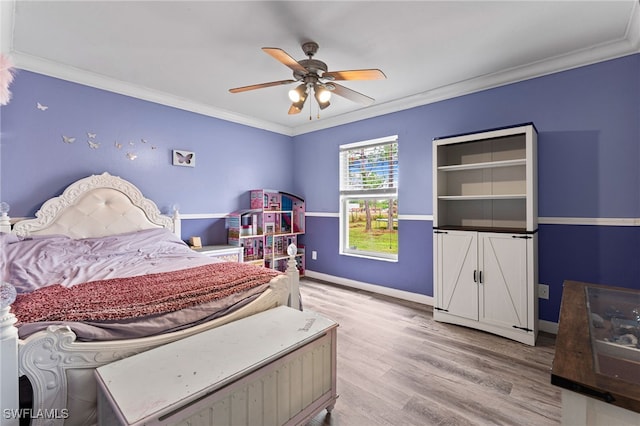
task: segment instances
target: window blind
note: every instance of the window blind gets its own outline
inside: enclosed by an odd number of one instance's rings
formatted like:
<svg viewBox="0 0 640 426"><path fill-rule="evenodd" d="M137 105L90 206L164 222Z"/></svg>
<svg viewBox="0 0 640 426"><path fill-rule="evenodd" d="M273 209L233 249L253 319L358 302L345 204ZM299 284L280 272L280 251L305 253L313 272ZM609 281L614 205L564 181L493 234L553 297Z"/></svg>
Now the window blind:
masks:
<svg viewBox="0 0 640 426"><path fill-rule="evenodd" d="M341 146L340 151L340 194L345 195L354 195L371 196L385 194L397 194L398 182L398 147L397 138L393 137L369 144L353 144Z"/></svg>

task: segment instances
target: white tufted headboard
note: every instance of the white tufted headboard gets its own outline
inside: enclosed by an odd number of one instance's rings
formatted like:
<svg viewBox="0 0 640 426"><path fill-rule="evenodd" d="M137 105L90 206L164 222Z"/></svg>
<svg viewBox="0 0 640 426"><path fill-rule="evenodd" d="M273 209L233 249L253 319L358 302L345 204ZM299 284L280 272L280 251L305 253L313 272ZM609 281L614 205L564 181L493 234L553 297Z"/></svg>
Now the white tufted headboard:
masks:
<svg viewBox="0 0 640 426"><path fill-rule="evenodd" d="M100 237L152 228L167 228L180 237L180 224L177 212L173 218L161 214L156 204L143 196L139 189L129 182L106 172L100 175L93 175L79 180L68 186L60 196L47 200L36 214L36 218L17 222L12 231L19 236L61 234L76 238Z"/></svg>

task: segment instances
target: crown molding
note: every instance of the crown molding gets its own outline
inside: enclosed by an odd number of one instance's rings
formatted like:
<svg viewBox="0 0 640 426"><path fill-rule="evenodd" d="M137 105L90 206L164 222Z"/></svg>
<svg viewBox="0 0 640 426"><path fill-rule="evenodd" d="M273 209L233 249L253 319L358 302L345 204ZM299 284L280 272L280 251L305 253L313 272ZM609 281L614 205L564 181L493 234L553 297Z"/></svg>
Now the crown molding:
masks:
<svg viewBox="0 0 640 426"><path fill-rule="evenodd" d="M292 130L288 127L213 107L139 85L129 83L77 68L18 52L12 51L11 56L17 68L104 90L188 111L223 120L278 133L288 136L292 136Z"/></svg>
<svg viewBox="0 0 640 426"><path fill-rule="evenodd" d="M640 52L640 1L635 1L634 5L629 21L627 28L626 35L626 39L628 39L632 47L635 52Z"/></svg>
<svg viewBox="0 0 640 426"><path fill-rule="evenodd" d="M7 54L11 52L12 48L14 21L14 17L15 1L11 0L0 0L0 52Z"/></svg>
<svg viewBox="0 0 640 426"><path fill-rule="evenodd" d="M312 122L293 128L294 136L396 112L510 84L585 66L634 54L640 52L640 7L635 7L633 17L630 21L626 37L616 41L583 49L548 59L459 82L437 88L398 100L379 104L353 112Z"/></svg>
<svg viewBox="0 0 640 426"><path fill-rule="evenodd" d="M627 26L624 37L614 41L586 48L540 61L440 87L401 99L377 104L349 113L310 122L300 126L290 127L231 112L138 85L127 83L98 74L13 51L13 31L15 0L0 0L0 51L10 54L17 68L22 69L168 106L236 123L289 136L295 136L425 105L489 89L564 71L633 54L640 53L640 1L635 1Z"/></svg>

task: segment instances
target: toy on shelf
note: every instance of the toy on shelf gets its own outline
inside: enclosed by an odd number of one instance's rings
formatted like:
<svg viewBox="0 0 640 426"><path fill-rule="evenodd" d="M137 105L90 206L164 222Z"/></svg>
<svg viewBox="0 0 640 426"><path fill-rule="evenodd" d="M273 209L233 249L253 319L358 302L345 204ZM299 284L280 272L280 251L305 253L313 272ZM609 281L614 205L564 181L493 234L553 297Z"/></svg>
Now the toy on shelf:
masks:
<svg viewBox="0 0 640 426"><path fill-rule="evenodd" d="M274 269L284 272L287 267L287 247L293 244L299 247L296 257L297 266L302 277L305 268L304 247L299 246L297 236L305 233L305 203L303 199L295 195L280 191L264 189L250 190L250 209L239 210L228 215L226 219L226 225L228 236L228 244L244 248L244 261Z"/></svg>

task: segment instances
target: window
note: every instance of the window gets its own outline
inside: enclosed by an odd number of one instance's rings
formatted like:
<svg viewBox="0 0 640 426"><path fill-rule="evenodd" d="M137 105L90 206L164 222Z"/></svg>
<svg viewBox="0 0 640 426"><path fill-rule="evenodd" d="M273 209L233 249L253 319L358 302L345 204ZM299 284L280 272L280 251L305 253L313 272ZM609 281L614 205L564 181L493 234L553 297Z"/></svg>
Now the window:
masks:
<svg viewBox="0 0 640 426"><path fill-rule="evenodd" d="M350 144L340 146L340 254L352 255L389 260L397 260L398 256L398 151L397 136L383 138Z"/></svg>

